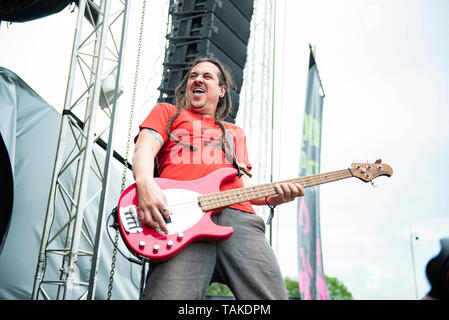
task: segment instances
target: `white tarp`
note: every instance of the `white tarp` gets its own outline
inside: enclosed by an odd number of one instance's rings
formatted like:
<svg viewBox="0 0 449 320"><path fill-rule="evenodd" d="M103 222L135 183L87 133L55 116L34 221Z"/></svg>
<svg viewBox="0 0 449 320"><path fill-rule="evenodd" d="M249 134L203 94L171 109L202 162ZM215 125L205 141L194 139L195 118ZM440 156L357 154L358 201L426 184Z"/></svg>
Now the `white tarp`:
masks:
<svg viewBox="0 0 449 320"><path fill-rule="evenodd" d="M30 299L33 287L38 255L45 218L61 118L60 113L47 103L22 80L11 71L0 67L0 132L9 154L14 182L14 197L12 213L8 228L0 246L0 299ZM137 299L140 287L141 266L131 263L118 253L117 258L112 299ZM105 299L107 295L109 275L112 258L113 245L104 230L103 235L100 264L97 279L96 299ZM117 204L120 190L123 165L113 159L109 181L110 185L107 199L106 210L108 214ZM98 196L92 202L84 214L89 228L95 232L95 227L100 197ZM46 277L53 280L57 279L61 265L49 257L46 269ZM79 259L78 264L80 281L88 281L90 266L90 259ZM88 195L98 190L99 181L89 178L88 187ZM58 208L62 209L63 203L56 203L56 217L53 224L56 229L61 222L58 218ZM105 152L95 144L94 149L100 159L104 160ZM125 254L130 254L121 242L120 247ZM68 174L66 179L74 179L73 174ZM67 143L73 143L67 135ZM106 218L103 226L106 228Z"/></svg>

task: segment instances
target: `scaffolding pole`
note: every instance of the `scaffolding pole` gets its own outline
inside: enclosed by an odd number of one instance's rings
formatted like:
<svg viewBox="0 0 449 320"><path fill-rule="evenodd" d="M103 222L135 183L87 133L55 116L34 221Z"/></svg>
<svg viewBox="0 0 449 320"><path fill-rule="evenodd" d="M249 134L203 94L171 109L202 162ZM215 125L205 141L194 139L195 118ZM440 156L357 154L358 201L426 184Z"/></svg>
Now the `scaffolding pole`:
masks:
<svg viewBox="0 0 449 320"><path fill-rule="evenodd" d="M254 10L251 23L251 35L248 46L248 57L244 72L244 80L240 101L241 107L237 115L236 122L238 125L244 128L247 135L247 141L248 151L253 161L253 168L254 184L261 184L270 181L273 177L271 161L273 161L271 156L273 149L271 136L272 126L272 95L274 94L272 84L274 72L273 67L273 47L274 29L273 25L274 5L274 0L254 0ZM266 206L257 206L256 210L258 214L266 219L270 213Z"/></svg>
<svg viewBox="0 0 449 320"><path fill-rule="evenodd" d="M107 189L117 99L119 94L123 49L126 36L128 0L102 0L99 5L90 0L77 0L78 12L66 93L63 110L51 184L32 293L32 300L46 299L51 300L93 299L100 253L102 229ZM85 211L99 196L100 202L97 216L86 218ZM87 279L81 279L79 259L88 259L89 270ZM102 156L94 150L94 145L101 139L107 143L106 155ZM94 192L88 194L87 187L96 176L102 186ZM114 88L105 88L108 82L116 83Z"/></svg>

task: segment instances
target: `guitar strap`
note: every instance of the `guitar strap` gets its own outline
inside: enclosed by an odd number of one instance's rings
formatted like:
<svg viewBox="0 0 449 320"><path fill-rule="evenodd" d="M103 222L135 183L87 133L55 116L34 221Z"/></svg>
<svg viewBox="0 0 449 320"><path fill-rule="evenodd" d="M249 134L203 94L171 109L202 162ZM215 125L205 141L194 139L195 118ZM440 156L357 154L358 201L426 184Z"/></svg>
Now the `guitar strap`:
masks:
<svg viewBox="0 0 449 320"><path fill-rule="evenodd" d="M241 171L240 170L236 157L234 149L234 145L232 139L227 130L225 130L224 135L225 133L225 137L227 144L231 150L232 152L232 157L233 165L237 170L237 174L239 178L243 175ZM226 157L226 152L225 155Z"/></svg>

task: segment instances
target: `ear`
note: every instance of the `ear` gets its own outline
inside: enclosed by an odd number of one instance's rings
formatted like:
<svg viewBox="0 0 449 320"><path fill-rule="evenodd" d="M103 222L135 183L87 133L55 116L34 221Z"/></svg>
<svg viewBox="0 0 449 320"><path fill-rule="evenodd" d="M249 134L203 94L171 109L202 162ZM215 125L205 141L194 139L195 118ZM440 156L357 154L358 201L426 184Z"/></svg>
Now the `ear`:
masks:
<svg viewBox="0 0 449 320"><path fill-rule="evenodd" d="M220 98L223 98L226 92L226 86L222 85L224 86L221 86L220 91Z"/></svg>

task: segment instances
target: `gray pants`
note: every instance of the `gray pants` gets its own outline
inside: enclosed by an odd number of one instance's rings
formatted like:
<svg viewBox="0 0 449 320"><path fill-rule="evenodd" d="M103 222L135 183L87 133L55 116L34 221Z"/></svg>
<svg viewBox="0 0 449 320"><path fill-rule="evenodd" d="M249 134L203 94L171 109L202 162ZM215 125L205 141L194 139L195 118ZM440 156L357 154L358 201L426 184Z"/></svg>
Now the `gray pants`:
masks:
<svg viewBox="0 0 449 320"><path fill-rule="evenodd" d="M216 224L234 227L234 234L227 240L219 242L196 242L191 244L181 252L170 260L159 263L150 263L146 284L141 299L183 299L188 300L203 299L211 282L219 282L227 285L233 293L236 299L242 300L261 299L287 299L287 293L280 269L272 249L265 237L265 223L261 217L234 209L227 208L211 218Z"/></svg>

